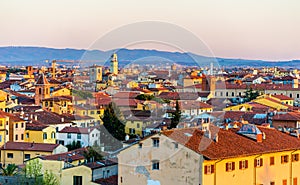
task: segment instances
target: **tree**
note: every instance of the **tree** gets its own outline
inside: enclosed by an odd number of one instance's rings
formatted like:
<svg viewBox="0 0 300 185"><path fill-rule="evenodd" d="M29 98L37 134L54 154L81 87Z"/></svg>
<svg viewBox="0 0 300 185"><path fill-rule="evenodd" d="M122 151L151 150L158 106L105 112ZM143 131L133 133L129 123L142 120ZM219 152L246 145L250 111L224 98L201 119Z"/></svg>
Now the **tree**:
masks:
<svg viewBox="0 0 300 185"><path fill-rule="evenodd" d="M28 161L25 166L24 171L25 169L25 178L28 178L33 179L34 183L34 185L39 185L43 183L42 174L42 165L39 161L38 159L35 159Z"/></svg>
<svg viewBox="0 0 300 185"><path fill-rule="evenodd" d="M104 126L111 135L115 138L122 141L123 140L124 140L126 135L125 132L125 125L123 124L124 120L124 118L120 110L114 103L110 103L106 109L104 110L103 119L102 117L103 124Z"/></svg>
<svg viewBox="0 0 300 185"><path fill-rule="evenodd" d="M57 177L51 172L53 171L48 172L50 171L46 170L43 177L43 185L59 185L59 184Z"/></svg>
<svg viewBox="0 0 300 185"><path fill-rule="evenodd" d="M17 173L17 169L18 169L17 165L13 164L9 164L5 167L7 168L5 168L1 166L2 174L4 176L13 176Z"/></svg>
<svg viewBox="0 0 300 185"><path fill-rule="evenodd" d="M247 102L251 101L255 99L259 96L259 91L255 90L254 91L251 87L250 89L247 89L245 93L245 97L246 101Z"/></svg>
<svg viewBox="0 0 300 185"><path fill-rule="evenodd" d="M84 151L84 154L83 154L85 158L88 162L98 161L103 159L103 156L99 153L101 152L99 146L95 145L92 147L87 147L87 151Z"/></svg>
<svg viewBox="0 0 300 185"><path fill-rule="evenodd" d="M68 148L68 151L74 150L80 148L82 148L82 146L80 142L75 142L77 141L73 140L72 143L71 143L65 146Z"/></svg>
<svg viewBox="0 0 300 185"><path fill-rule="evenodd" d="M175 112L173 114L171 119L171 123L170 127L172 128L176 128L178 124L180 121L181 116L181 112L178 100L176 100Z"/></svg>

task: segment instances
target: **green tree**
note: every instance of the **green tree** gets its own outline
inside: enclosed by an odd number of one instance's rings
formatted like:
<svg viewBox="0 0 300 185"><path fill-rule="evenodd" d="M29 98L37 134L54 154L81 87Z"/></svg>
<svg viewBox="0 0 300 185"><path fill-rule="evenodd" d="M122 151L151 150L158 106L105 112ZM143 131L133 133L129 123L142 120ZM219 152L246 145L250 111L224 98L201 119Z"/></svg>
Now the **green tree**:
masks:
<svg viewBox="0 0 300 185"><path fill-rule="evenodd" d="M251 87L250 89L247 89L245 93L245 97L246 101L247 102L251 101L255 99L259 96L259 91L255 90L254 91Z"/></svg>
<svg viewBox="0 0 300 185"><path fill-rule="evenodd" d="M5 176L13 176L17 173L17 169L18 169L17 165L13 164L9 164L5 167L7 168L5 168L1 166L2 175Z"/></svg>
<svg viewBox="0 0 300 185"><path fill-rule="evenodd" d="M32 160L28 161L25 166L24 171L25 169L25 178L28 178L33 179L34 183L34 185L39 185L43 183L42 172L42 165L37 158Z"/></svg>
<svg viewBox="0 0 300 185"><path fill-rule="evenodd" d="M89 162L102 160L103 158L104 157L100 154L101 150L100 152L100 147L97 145L92 146L94 147L87 147L87 151L85 151L83 155L84 155L85 159Z"/></svg>
<svg viewBox="0 0 300 185"><path fill-rule="evenodd" d="M43 176L43 185L59 185L59 182L57 178L53 173L52 171L48 172L50 171L46 170Z"/></svg>
<svg viewBox="0 0 300 185"><path fill-rule="evenodd" d="M80 148L82 148L82 146L80 142L77 142L73 140L72 143L71 143L65 146L68 148L68 151L74 150Z"/></svg>
<svg viewBox="0 0 300 185"><path fill-rule="evenodd" d="M142 100L152 100L154 97L154 95L138 94L140 95L137 95L135 99Z"/></svg>
<svg viewBox="0 0 300 185"><path fill-rule="evenodd" d="M175 112L173 114L171 119L171 123L170 127L172 128L176 128L180 121L181 116L181 112L178 100L176 100Z"/></svg>
<svg viewBox="0 0 300 185"><path fill-rule="evenodd" d="M103 119L102 117L103 124L104 126L111 135L115 138L119 140L124 140L126 135L125 132L125 125L123 124L124 120L124 118L120 110L115 104L116 103L110 103L106 109L104 110Z"/></svg>

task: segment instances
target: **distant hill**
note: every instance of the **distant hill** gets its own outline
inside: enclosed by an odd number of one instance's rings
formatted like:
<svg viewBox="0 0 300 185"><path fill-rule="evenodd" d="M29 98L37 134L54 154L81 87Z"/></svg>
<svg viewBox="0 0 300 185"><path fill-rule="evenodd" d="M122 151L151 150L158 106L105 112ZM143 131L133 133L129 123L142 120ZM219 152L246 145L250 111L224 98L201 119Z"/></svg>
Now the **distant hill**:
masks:
<svg viewBox="0 0 300 185"><path fill-rule="evenodd" d="M183 53L152 50L136 49L131 50L127 49L119 49L117 52L119 61L121 66L134 62L151 63L161 63L163 64L169 61L177 63L182 65L195 66L199 65L204 66L208 66L213 61L217 60L220 65L225 67L242 66L254 66L256 67L263 66L298 67L300 63L300 60L286 61L274 61L274 62L258 60L229 59L221 58L212 58L198 55L191 53ZM3 65L45 65L45 60L73 60L77 61L82 60L94 63L104 64L108 62L110 55L115 51L88 50L68 49L59 49L40 47L0 47L0 64Z"/></svg>

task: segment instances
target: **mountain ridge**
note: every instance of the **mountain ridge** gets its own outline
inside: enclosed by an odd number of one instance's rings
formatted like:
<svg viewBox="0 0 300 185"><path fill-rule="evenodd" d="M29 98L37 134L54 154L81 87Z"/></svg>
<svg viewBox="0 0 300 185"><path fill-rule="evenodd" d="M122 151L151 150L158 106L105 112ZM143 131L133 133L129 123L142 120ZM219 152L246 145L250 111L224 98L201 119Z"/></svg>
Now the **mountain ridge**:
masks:
<svg viewBox="0 0 300 185"><path fill-rule="evenodd" d="M93 50L66 48L61 49L59 48L42 47L28 46L5 46L0 48L0 65L28 65L26 64L34 65L44 65L46 60L61 60L90 61L105 64L109 61L110 56L113 52L117 52L119 60L121 66L134 62L174 62L181 65L194 66L209 66L211 62L217 63L221 66L228 67L242 67L244 66L261 67L265 66L270 67L276 66L281 67L296 67L300 64L300 60L278 61L253 60L249 59L242 59L215 57L203 56L188 52L177 52L163 51L151 49L152 50L144 49L128 49L124 48L106 51L98 50Z"/></svg>

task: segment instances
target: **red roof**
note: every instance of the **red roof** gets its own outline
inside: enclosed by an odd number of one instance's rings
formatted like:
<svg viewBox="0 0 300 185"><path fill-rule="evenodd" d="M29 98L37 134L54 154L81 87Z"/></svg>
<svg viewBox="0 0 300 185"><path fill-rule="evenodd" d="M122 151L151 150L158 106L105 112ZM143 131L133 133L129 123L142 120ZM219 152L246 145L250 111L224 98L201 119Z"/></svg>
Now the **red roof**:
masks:
<svg viewBox="0 0 300 185"><path fill-rule="evenodd" d="M293 100L293 98L291 98L285 95L273 95L271 96L281 100Z"/></svg>
<svg viewBox="0 0 300 185"><path fill-rule="evenodd" d="M64 161L68 162L70 160L74 161L77 160L81 160L85 159L84 154L85 150L86 151L88 150L85 148L81 148L67 152L58 154L44 156L40 156L41 159L46 160L53 160Z"/></svg>
<svg viewBox="0 0 300 185"><path fill-rule="evenodd" d="M281 120L296 121L300 121L300 113L296 112L286 112L288 113L280 114L275 114L277 115L273 116L273 120Z"/></svg>
<svg viewBox="0 0 300 185"><path fill-rule="evenodd" d="M93 130L96 128L91 128L75 127L65 127L60 131L58 132L61 133L76 133L87 134ZM90 131L89 130L90 128Z"/></svg>
<svg viewBox="0 0 300 185"><path fill-rule="evenodd" d="M195 128L169 130L162 133L172 139L192 150L204 156L209 159L217 159L230 158L244 156L283 151L298 149L300 149L300 140L295 137L271 128L258 127L260 131L266 133L266 138L261 142L257 142L254 140L237 133L237 129L233 129L225 130L216 128L211 132L213 137L217 132L218 136L218 143L212 140L205 136L203 131Z"/></svg>
<svg viewBox="0 0 300 185"><path fill-rule="evenodd" d="M1 150L22 150L31 151L35 151L54 152L52 151L60 145L58 144L54 144L38 143L20 142L13 142L9 141L1 147Z"/></svg>

